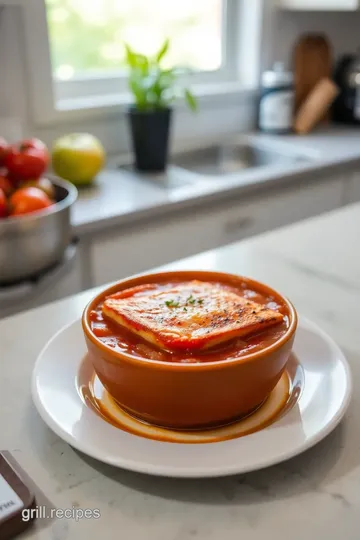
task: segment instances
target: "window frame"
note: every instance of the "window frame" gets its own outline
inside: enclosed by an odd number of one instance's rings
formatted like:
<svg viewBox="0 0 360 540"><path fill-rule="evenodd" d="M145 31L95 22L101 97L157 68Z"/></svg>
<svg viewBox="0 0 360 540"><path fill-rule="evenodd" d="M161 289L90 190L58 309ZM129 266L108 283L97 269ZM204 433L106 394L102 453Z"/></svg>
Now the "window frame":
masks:
<svg viewBox="0 0 360 540"><path fill-rule="evenodd" d="M126 78L114 73L102 77L96 76L79 77L70 81L56 81L53 77L45 0L4 0L12 5L21 5L23 14L28 87L31 114L36 125L43 126L63 121L93 117L107 112L111 114L116 110L121 111L131 102L131 97L126 87ZM224 8L223 22L227 31L223 33L225 61L223 66L217 71L195 73L189 77L189 81L200 100L208 101L211 96L223 98L224 94L237 96L244 90L246 94L257 85L260 62L261 22L261 11L264 0L224 0Z"/></svg>
<svg viewBox="0 0 360 540"><path fill-rule="evenodd" d="M64 81L55 78L56 91L58 100L74 99L84 97L107 95L114 95L117 91L123 94L127 92L126 72L118 70L119 71L109 71L105 74L96 72L77 76L70 80ZM219 69L210 71L203 70L194 72L190 79L192 84L205 84L229 82L235 82L236 64L236 60L233 54L236 49L236 33L224 31L231 25L234 18L240 5L238 0L222 0L222 49L223 59L222 64ZM232 54L228 54L230 50Z"/></svg>

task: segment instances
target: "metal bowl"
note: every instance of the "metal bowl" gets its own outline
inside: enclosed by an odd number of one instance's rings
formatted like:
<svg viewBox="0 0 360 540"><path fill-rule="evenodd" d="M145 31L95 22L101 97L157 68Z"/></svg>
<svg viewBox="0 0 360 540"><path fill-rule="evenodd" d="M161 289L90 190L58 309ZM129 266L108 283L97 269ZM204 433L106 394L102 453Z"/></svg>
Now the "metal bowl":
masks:
<svg viewBox="0 0 360 540"><path fill-rule="evenodd" d="M77 189L69 182L48 176L55 188L55 198L57 202L48 209L31 214L16 217L12 217L0 220L0 285L12 283L33 277L53 266L61 260L71 239L70 209L77 197Z"/></svg>

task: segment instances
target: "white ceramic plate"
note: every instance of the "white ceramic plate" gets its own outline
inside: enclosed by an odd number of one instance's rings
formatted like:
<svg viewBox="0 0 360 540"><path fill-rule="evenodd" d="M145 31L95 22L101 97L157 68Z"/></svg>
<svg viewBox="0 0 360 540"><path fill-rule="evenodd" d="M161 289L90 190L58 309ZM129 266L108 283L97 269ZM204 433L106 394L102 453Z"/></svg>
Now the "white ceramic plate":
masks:
<svg viewBox="0 0 360 540"><path fill-rule="evenodd" d="M60 437L75 448L92 457L115 466L139 472L170 477L216 477L248 472L266 467L284 461L310 448L330 433L341 420L349 404L351 395L351 376L349 367L341 351L329 336L308 320L301 317L293 350L302 368L303 382L300 395L295 405L270 426L247 436L215 443L187 444L157 441L132 434L117 428L104 420L84 403L77 385L78 375L86 350L80 321L75 322L58 332L48 343L39 356L34 369L32 381L32 394L35 405L44 422Z"/></svg>

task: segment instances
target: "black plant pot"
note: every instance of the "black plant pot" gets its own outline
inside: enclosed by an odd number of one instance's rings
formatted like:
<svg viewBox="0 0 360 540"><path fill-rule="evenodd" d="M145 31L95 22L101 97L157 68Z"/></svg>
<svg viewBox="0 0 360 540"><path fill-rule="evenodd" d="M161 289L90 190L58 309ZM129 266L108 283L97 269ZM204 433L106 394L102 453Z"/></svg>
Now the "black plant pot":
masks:
<svg viewBox="0 0 360 540"><path fill-rule="evenodd" d="M161 171L165 170L167 164L169 143L170 125L172 110L169 108L152 111L139 111L135 108L131 108L128 113L132 137L133 148L135 155L135 165L138 170L152 172Z"/></svg>

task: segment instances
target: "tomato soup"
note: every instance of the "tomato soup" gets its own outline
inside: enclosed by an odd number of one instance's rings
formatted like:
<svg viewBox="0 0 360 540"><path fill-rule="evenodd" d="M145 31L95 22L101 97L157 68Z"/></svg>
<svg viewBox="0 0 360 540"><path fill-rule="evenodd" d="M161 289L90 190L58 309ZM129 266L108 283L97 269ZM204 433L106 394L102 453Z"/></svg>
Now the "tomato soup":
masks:
<svg viewBox="0 0 360 540"><path fill-rule="evenodd" d="M115 351L146 359L174 363L205 363L239 358L266 348L278 341L289 329L289 315L287 305L278 298L265 295L261 291L250 288L248 283L244 281L235 287L221 282L193 281L174 281L167 283L151 283L120 291L102 300L91 312L89 318L92 332L102 343Z"/></svg>

